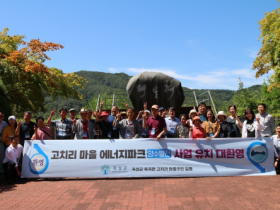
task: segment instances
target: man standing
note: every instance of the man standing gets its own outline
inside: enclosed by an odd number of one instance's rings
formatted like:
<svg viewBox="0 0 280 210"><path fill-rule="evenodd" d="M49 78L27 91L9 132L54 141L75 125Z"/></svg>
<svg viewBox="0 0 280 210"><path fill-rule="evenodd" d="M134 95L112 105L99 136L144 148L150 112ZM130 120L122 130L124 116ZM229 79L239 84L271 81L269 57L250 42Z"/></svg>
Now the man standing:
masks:
<svg viewBox="0 0 280 210"><path fill-rule="evenodd" d="M113 123L115 120L116 115L118 112L118 107L116 106L112 106L111 111L111 113L108 117L108 122L113 124ZM119 132L121 130L115 127L113 127L112 136L113 139L119 139ZM103 101L101 101L100 106L99 116L101 116L103 107Z"/></svg>
<svg viewBox="0 0 280 210"><path fill-rule="evenodd" d="M202 121L202 122L207 121L206 112L207 111L206 108L206 104L204 102L200 102L198 105L198 114L200 118Z"/></svg>
<svg viewBox="0 0 280 210"><path fill-rule="evenodd" d="M260 117L260 124L264 126L264 128L261 132L261 136L264 137L271 137L274 131L275 127L275 121L273 117L264 111L266 111L266 105L264 103L260 103L258 106L258 109Z"/></svg>
<svg viewBox="0 0 280 210"><path fill-rule="evenodd" d="M77 118L76 116L76 112L75 108L71 108L69 111L69 116L70 116L69 120L73 121L72 122L76 119L76 120L80 118Z"/></svg>
<svg viewBox="0 0 280 210"><path fill-rule="evenodd" d="M149 127L149 138L155 138L158 140L163 137L161 136L167 131L165 119L157 114L159 114L159 109L158 105L153 105L151 111L152 109L152 118L151 116L148 120L147 116L147 112L144 112L143 119L143 125L144 129L148 127Z"/></svg>
<svg viewBox="0 0 280 210"><path fill-rule="evenodd" d="M114 125L118 128L120 128L120 131L121 139L131 139L140 138L142 129L138 120L134 119L134 115L135 113L134 109L130 108L127 109L127 114L128 118L126 119L121 119L121 113L117 114L115 124L112 125Z"/></svg>
<svg viewBox="0 0 280 210"><path fill-rule="evenodd" d="M5 156L4 153L5 155L4 144L2 142L2 134L7 125L7 124L4 120L4 113L0 111L0 163L4 162L3 161ZM3 169L2 170L2 165L0 164L0 174L2 173Z"/></svg>
<svg viewBox="0 0 280 210"><path fill-rule="evenodd" d="M51 125L56 127L56 139L62 140L63 139L73 139L73 135L72 128L73 122L70 120L66 119L67 113L67 109L65 108L63 108L59 111L61 119L57 120L51 120L54 114L55 114L55 110L53 109L47 122L48 125Z"/></svg>
<svg viewBox="0 0 280 210"><path fill-rule="evenodd" d="M170 107L168 111L169 118L165 118L165 120L167 128L166 137L169 138L174 138L175 134L175 130L177 126L177 125L181 124L180 120L176 117L175 116L175 109L174 107Z"/></svg>
<svg viewBox="0 0 280 210"><path fill-rule="evenodd" d="M31 121L32 115L33 114L29 111L26 111L24 114L24 122L21 123L20 130L20 143L23 147L24 145L24 141L26 140L30 140L34 133L34 126L38 127L37 126L37 124Z"/></svg>
<svg viewBox="0 0 280 210"><path fill-rule="evenodd" d="M18 136L14 135L10 137L11 141L11 142L10 146L6 149L5 154L5 158L3 162L3 165L5 178L9 185L10 184L14 184L12 180L15 174L19 177L21 177L20 169L18 167L19 160L22 154L23 150L23 149L22 145L19 144L19 140Z"/></svg>
<svg viewBox="0 0 280 210"><path fill-rule="evenodd" d="M80 112L81 119L75 120L73 122L73 126L72 128L75 135L74 139L94 139L93 124L88 120L87 119L87 110L84 108L82 108Z"/></svg>

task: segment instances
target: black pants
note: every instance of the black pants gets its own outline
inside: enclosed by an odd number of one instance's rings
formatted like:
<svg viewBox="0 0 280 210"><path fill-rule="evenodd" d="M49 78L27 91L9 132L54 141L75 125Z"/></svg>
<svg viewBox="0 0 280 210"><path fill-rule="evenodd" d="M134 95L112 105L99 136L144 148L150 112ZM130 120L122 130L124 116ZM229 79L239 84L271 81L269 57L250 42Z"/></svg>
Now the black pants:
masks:
<svg viewBox="0 0 280 210"><path fill-rule="evenodd" d="M10 180L15 177L19 177L18 176L17 172L15 168L15 163L11 161L9 161L5 163L4 162L2 166L4 170L4 175L7 181L9 178Z"/></svg>
<svg viewBox="0 0 280 210"><path fill-rule="evenodd" d="M166 134L166 138L175 138L174 135L175 134L169 135L171 134Z"/></svg>
<svg viewBox="0 0 280 210"><path fill-rule="evenodd" d="M279 160L277 167L275 168L276 174L280 174L280 162ZM275 162L277 157L275 157L274 160L273 166Z"/></svg>

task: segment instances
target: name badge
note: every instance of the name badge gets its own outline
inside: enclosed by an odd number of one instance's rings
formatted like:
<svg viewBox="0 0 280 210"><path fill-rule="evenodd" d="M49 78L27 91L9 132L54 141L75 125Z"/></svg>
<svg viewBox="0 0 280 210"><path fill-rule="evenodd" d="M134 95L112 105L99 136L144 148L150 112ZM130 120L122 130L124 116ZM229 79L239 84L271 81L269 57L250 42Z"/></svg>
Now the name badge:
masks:
<svg viewBox="0 0 280 210"><path fill-rule="evenodd" d="M83 133L83 137L87 137L87 132L85 130Z"/></svg>
<svg viewBox="0 0 280 210"><path fill-rule="evenodd" d="M151 133L153 136L155 133L155 128L152 128Z"/></svg>
<svg viewBox="0 0 280 210"><path fill-rule="evenodd" d="M64 136L63 133L63 131L59 131L58 135L60 136Z"/></svg>
<svg viewBox="0 0 280 210"><path fill-rule="evenodd" d="M223 138L224 137L224 133L220 133L220 138Z"/></svg>
<svg viewBox="0 0 280 210"><path fill-rule="evenodd" d="M147 135L146 131L143 131L142 134L142 136L146 136Z"/></svg>
<svg viewBox="0 0 280 210"><path fill-rule="evenodd" d="M110 132L108 132L108 138L111 138L112 137L112 133Z"/></svg>
<svg viewBox="0 0 280 210"><path fill-rule="evenodd" d="M28 139L30 138L30 134L29 133L25 133L25 138Z"/></svg>
<svg viewBox="0 0 280 210"><path fill-rule="evenodd" d="M129 130L128 128L126 132L129 136L131 133L130 128Z"/></svg>
<svg viewBox="0 0 280 210"><path fill-rule="evenodd" d="M175 133L175 129L173 128L171 128L170 131L170 133L174 134Z"/></svg>
<svg viewBox="0 0 280 210"><path fill-rule="evenodd" d="M233 126L232 127L231 131L234 132L235 130Z"/></svg>
<svg viewBox="0 0 280 210"><path fill-rule="evenodd" d="M213 133L209 133L209 137L213 137L215 135Z"/></svg>
<svg viewBox="0 0 280 210"><path fill-rule="evenodd" d="M117 128L115 127L113 127L113 130L117 130Z"/></svg>

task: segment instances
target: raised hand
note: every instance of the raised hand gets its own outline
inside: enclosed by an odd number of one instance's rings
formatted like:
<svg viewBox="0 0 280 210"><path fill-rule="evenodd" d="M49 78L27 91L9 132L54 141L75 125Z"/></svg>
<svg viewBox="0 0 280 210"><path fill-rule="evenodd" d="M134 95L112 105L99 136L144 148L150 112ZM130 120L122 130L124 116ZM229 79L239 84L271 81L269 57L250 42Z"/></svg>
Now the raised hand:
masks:
<svg viewBox="0 0 280 210"><path fill-rule="evenodd" d="M75 117L74 121L73 119L73 123L76 127L76 124L77 118Z"/></svg>
<svg viewBox="0 0 280 210"><path fill-rule="evenodd" d="M167 110L165 109L162 114L162 117L166 117L165 116L167 112Z"/></svg>
<svg viewBox="0 0 280 210"><path fill-rule="evenodd" d="M19 128L21 125L21 120L18 120L17 125Z"/></svg>
<svg viewBox="0 0 280 210"><path fill-rule="evenodd" d="M143 104L144 110L147 110L147 102L144 102L144 106Z"/></svg>
<svg viewBox="0 0 280 210"><path fill-rule="evenodd" d="M56 110L54 109L53 108L50 114L53 118L54 115Z"/></svg>
<svg viewBox="0 0 280 210"><path fill-rule="evenodd" d="M116 113L116 117L119 121L121 117L121 114L119 110L117 114Z"/></svg>
<svg viewBox="0 0 280 210"><path fill-rule="evenodd" d="M101 101L100 103L100 107L103 107L104 101Z"/></svg>
<svg viewBox="0 0 280 210"><path fill-rule="evenodd" d="M259 125L260 123L260 118L259 114L256 115L256 119L258 123Z"/></svg>
<svg viewBox="0 0 280 210"><path fill-rule="evenodd" d="M126 102L125 102L124 104L127 109L129 106Z"/></svg>

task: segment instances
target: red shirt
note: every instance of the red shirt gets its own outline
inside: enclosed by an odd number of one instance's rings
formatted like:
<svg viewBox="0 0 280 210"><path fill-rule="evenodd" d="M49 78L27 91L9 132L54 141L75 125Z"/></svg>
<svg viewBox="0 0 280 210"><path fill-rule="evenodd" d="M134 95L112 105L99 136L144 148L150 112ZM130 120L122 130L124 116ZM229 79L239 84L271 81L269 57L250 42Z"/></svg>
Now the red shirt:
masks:
<svg viewBox="0 0 280 210"><path fill-rule="evenodd" d="M146 123L148 125L149 129L149 138L156 138L163 130L166 126L166 123L164 118L158 115L156 118L152 117L149 118ZM152 130L152 128L155 128L155 134L151 134Z"/></svg>
<svg viewBox="0 0 280 210"><path fill-rule="evenodd" d="M193 129L193 138L205 138L205 132L204 128L203 128L200 126L194 126Z"/></svg>
<svg viewBox="0 0 280 210"><path fill-rule="evenodd" d="M88 122L86 121L87 122L82 122L83 124L83 132L86 132L87 134L87 135L85 138L83 134L83 139L88 139L89 138L88 135Z"/></svg>

